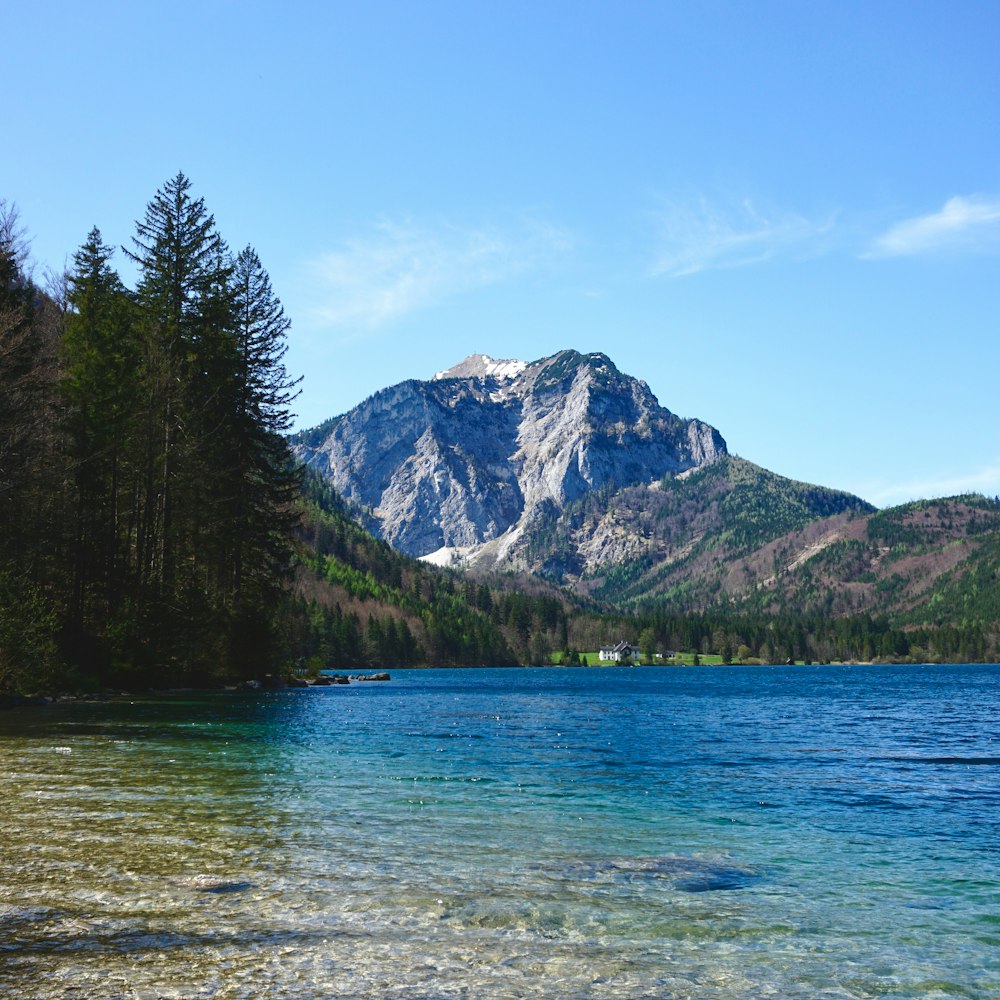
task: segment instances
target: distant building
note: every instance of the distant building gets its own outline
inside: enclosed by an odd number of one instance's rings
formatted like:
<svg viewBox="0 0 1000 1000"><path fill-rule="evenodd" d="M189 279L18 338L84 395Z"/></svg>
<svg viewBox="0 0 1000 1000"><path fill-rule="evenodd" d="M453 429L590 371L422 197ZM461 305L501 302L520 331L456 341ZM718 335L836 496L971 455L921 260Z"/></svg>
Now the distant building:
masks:
<svg viewBox="0 0 1000 1000"><path fill-rule="evenodd" d="M603 662L623 662L632 663L639 654L639 648L626 641L622 641L613 646L605 646L600 648L599 653L599 660Z"/></svg>

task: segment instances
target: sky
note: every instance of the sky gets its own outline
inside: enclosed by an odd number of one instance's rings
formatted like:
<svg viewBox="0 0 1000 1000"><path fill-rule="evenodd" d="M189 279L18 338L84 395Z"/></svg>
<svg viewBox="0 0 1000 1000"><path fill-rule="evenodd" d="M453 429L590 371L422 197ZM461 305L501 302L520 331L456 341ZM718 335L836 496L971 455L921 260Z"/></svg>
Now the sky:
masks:
<svg viewBox="0 0 1000 1000"><path fill-rule="evenodd" d="M531 361L568 348L607 353L620 370L645 380L664 407L715 425L733 452L784 476L851 491L880 506L970 491L1000 494L1000 8L996 0L773 0L724 2L453 0L74 2L7 3L0 191L30 233L37 278L67 266L95 224L109 245L128 247L149 200L181 170L233 249L254 245L292 322L286 364L302 380L295 427L306 428L351 408L381 387L434 374L473 353ZM136 280L121 252L114 261L127 285Z"/></svg>

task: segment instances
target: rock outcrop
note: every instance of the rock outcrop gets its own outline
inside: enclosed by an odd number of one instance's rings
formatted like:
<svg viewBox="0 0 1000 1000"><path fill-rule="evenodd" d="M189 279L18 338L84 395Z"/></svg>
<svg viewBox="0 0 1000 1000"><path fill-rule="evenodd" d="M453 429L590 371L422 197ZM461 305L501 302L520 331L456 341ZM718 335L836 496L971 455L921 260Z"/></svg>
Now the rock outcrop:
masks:
<svg viewBox="0 0 1000 1000"><path fill-rule="evenodd" d="M682 419L660 405L644 382L621 373L605 354L568 351L529 364L474 355L428 381L408 381L381 391L344 415L295 439L297 454L328 477L341 495L364 515L368 528L404 553L438 560L517 565L519 552L530 542L532 525L590 492L652 482L707 465L726 454L726 443L715 429L700 421Z"/></svg>

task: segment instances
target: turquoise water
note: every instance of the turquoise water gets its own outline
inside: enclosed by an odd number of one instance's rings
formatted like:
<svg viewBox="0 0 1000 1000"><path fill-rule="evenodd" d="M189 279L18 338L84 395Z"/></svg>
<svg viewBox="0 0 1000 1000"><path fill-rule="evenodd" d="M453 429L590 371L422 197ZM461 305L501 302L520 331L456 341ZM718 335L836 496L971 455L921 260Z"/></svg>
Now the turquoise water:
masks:
<svg viewBox="0 0 1000 1000"><path fill-rule="evenodd" d="M1000 667L906 667L393 671L393 681L274 693L188 695L168 700L61 706L0 713L0 996L29 998L373 998L658 997L667 998L1000 997Z"/></svg>

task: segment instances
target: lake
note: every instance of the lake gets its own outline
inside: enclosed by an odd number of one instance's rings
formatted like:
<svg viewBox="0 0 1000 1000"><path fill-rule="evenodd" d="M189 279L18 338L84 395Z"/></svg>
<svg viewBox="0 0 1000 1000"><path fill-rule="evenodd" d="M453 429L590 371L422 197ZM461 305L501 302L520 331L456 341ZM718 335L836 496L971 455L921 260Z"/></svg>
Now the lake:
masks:
<svg viewBox="0 0 1000 1000"><path fill-rule="evenodd" d="M21 998L302 998L731 998L1000 997L1000 668L985 666L392 670L392 681L311 689L61 705L0 713L0 996Z"/></svg>

